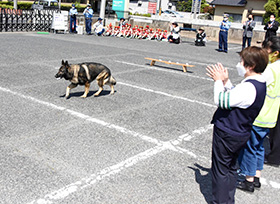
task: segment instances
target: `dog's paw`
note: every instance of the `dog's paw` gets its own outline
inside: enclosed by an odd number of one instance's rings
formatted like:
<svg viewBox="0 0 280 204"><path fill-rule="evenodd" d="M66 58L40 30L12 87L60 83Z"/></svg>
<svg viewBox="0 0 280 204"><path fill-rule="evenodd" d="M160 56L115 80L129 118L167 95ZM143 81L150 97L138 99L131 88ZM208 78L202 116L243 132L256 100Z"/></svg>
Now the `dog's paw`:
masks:
<svg viewBox="0 0 280 204"><path fill-rule="evenodd" d="M88 96L85 95L83 95L79 97L83 98L86 98Z"/></svg>

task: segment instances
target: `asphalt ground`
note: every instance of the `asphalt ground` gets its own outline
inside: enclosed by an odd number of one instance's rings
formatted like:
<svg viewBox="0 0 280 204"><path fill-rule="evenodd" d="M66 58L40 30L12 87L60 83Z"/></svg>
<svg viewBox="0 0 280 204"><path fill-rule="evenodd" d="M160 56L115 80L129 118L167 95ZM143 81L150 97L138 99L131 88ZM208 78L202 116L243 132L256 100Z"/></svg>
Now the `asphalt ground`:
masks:
<svg viewBox="0 0 280 204"><path fill-rule="evenodd" d="M0 161L0 204L48 204L52 203L67 204L129 204L133 203L174 204L196 204L209 203L211 199L211 178L210 174L212 130L211 119L216 108L213 101L213 81L206 76L205 65L220 62L228 67L231 80L235 83L242 81L236 74L235 66L239 60L240 45L229 44L229 54L216 52L217 42L208 42L206 47L195 47L192 39L185 39L178 45L162 42L94 36L62 34L41 35L36 33L0 33L0 80L1 118ZM99 97L92 96L98 89L96 82L92 83L88 97L84 99L80 98L85 88L80 86L72 90L69 100L63 97L69 81L56 80L54 76L57 72L63 58L71 63L90 62L99 62L109 67L117 82L115 95L109 95L111 89L107 86ZM251 194L237 190L235 198L237 203L264 204L279 204L280 188L279 168L264 166L261 189ZM184 74L180 66L158 63L151 67L145 57L195 65Z"/></svg>

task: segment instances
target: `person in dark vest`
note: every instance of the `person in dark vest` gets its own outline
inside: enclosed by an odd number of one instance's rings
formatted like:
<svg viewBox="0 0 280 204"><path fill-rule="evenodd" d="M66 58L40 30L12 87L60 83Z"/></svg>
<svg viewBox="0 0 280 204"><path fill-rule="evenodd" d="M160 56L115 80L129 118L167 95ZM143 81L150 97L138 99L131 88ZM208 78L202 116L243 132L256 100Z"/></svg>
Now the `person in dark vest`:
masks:
<svg viewBox="0 0 280 204"><path fill-rule="evenodd" d="M244 22L243 25L243 36L242 51L246 46L246 41L247 43L247 47L250 47L251 46L251 42L253 34L253 30L255 27L256 23L253 19L253 15L251 14L249 15L248 16L248 21Z"/></svg>
<svg viewBox="0 0 280 204"><path fill-rule="evenodd" d="M212 180L212 203L215 204L234 204L234 197L236 189L237 177L237 161L239 153L251 136L252 125L263 105L266 93L266 84L265 80L261 74L265 69L268 63L268 55L267 51L259 47L252 46L244 49L240 54L241 62L236 65L237 70L239 75L245 78L240 84L233 87L228 77L228 71L220 63L213 65L207 67L207 75L215 81L214 88L214 100L218 108L215 113L211 122L214 126L212 148L212 164L211 168Z"/></svg>
<svg viewBox="0 0 280 204"><path fill-rule="evenodd" d="M266 24L264 28L265 31L266 29L265 39L266 39L272 36L276 36L276 32L277 32L279 25L279 21L278 23L275 19L275 14L271 14L270 17L270 19Z"/></svg>

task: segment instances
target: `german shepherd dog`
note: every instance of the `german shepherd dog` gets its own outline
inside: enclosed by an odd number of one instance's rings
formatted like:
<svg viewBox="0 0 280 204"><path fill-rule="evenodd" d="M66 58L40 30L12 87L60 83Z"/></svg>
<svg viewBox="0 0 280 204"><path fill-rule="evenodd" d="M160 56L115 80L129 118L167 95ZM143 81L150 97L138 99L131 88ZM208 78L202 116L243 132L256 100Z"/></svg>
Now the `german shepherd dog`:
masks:
<svg viewBox="0 0 280 204"><path fill-rule="evenodd" d="M99 89L94 95L94 96L98 96L101 92L102 91L105 84L110 86L111 90L110 94L114 94L114 85L116 85L116 81L112 76L110 70L105 66L99 63L89 62L82 63L78 64L68 64L68 61L66 61L62 60L62 63L57 74L54 76L57 78L63 78L70 81L72 83L67 87L65 97L68 98L70 93L70 90L78 86L79 85L84 85L85 87L85 91L83 95L80 97L86 98L89 92L90 84L92 81L96 79L99 87Z"/></svg>

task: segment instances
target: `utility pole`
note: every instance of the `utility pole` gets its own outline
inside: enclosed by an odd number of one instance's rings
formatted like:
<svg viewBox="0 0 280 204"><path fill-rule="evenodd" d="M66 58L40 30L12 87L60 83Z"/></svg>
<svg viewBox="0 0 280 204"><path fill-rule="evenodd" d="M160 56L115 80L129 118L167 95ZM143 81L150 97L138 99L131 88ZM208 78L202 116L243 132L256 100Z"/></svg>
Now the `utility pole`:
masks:
<svg viewBox="0 0 280 204"><path fill-rule="evenodd" d="M104 19L105 15L105 14L106 0L101 0L100 14L100 16L99 17L103 19Z"/></svg>
<svg viewBox="0 0 280 204"><path fill-rule="evenodd" d="M196 19L197 11L198 4L198 0L193 0L192 9L194 16L193 14L193 19Z"/></svg>
<svg viewBox="0 0 280 204"><path fill-rule="evenodd" d="M14 4L13 8L16 9L17 9L17 0L12 1L14 2Z"/></svg>

